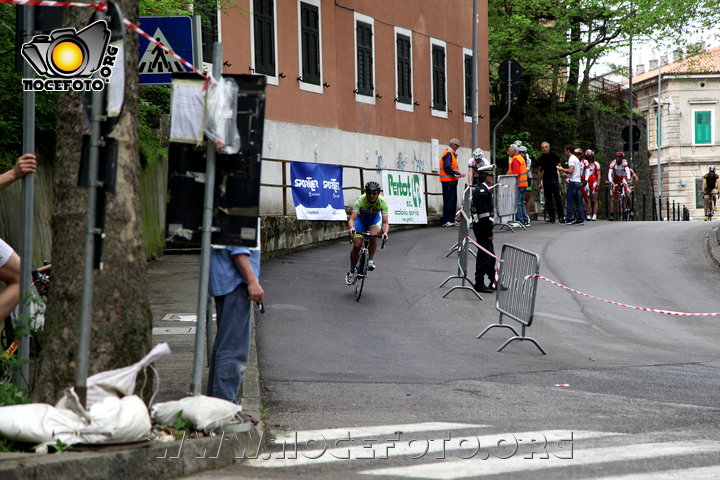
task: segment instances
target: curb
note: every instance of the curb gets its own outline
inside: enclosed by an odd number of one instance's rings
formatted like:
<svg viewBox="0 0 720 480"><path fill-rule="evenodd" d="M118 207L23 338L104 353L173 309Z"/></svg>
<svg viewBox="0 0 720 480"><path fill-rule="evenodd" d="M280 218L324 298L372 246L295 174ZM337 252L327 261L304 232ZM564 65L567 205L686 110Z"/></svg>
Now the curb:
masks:
<svg viewBox="0 0 720 480"><path fill-rule="evenodd" d="M710 232L706 235L706 252L709 258L714 262L716 266L720 267L720 226L717 226Z"/></svg>
<svg viewBox="0 0 720 480"><path fill-rule="evenodd" d="M247 458L256 457L265 443L264 426L261 420L261 395L259 371L257 360L256 329L256 317L254 310L251 320L251 345L248 361L243 380L243 413L258 421L249 432L225 434L210 438L188 439L170 442L149 441L132 444L85 446L78 446L74 450L58 454L0 453L0 478L4 480L33 480L48 478L58 480L128 478L157 480L176 478L200 472L226 467Z"/></svg>

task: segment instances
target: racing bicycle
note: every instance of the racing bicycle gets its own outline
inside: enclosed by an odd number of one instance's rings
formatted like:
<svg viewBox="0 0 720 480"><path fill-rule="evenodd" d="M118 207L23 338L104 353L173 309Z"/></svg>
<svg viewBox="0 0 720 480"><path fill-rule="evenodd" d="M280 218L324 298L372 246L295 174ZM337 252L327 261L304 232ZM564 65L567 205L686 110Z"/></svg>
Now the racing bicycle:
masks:
<svg viewBox="0 0 720 480"><path fill-rule="evenodd" d="M618 192L613 192L612 198L612 202L614 202L615 219L619 221L628 221L632 220L632 210L628 208L628 200L626 196L625 187L621 185L617 185L613 188L618 190Z"/></svg>
<svg viewBox="0 0 720 480"><path fill-rule="evenodd" d="M363 236L363 241L362 245L356 266L356 270L352 285L355 285L355 293L356 301L359 302L362 294L365 279L367 278L368 271L367 267L369 258L369 245L372 238L383 238L383 234L374 234L368 232L360 234ZM382 250L384 247L386 242L384 238L381 245Z"/></svg>

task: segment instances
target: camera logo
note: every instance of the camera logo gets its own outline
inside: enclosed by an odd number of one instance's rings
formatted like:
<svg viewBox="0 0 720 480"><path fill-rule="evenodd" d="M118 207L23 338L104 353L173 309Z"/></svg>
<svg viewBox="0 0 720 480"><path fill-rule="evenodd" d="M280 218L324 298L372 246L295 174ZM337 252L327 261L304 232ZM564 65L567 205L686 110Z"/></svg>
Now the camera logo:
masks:
<svg viewBox="0 0 720 480"><path fill-rule="evenodd" d="M112 71L119 48L109 45L110 33L106 21L99 20L77 32L74 28L65 28L54 30L48 35L35 35L30 42L23 44L21 54L38 74L48 78L44 79L22 79L23 89L27 91L102 91L112 75Z"/></svg>

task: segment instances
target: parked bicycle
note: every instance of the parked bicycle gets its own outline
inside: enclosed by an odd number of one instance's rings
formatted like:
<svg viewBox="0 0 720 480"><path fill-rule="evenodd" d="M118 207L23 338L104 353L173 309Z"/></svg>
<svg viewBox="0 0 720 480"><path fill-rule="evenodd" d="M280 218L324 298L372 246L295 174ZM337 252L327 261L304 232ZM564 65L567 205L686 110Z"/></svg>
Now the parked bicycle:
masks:
<svg viewBox="0 0 720 480"><path fill-rule="evenodd" d="M369 245L372 238L383 238L381 245L381 249L384 249L386 241L381 234L374 234L367 232L363 233L363 241L357 263L356 264L356 269L352 284L355 285L355 290L356 302L360 300L362 294L364 283L368 273L369 249Z"/></svg>

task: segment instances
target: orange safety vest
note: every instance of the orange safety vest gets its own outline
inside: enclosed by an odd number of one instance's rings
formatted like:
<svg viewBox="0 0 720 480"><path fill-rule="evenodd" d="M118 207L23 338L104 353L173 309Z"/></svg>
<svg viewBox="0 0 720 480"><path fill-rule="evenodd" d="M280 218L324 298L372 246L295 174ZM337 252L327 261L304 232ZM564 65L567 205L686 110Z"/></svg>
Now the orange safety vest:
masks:
<svg viewBox="0 0 720 480"><path fill-rule="evenodd" d="M457 156L453 150L448 148L442 152L440 157L439 174L441 182L452 181L457 181L459 177L446 174L444 167L444 163L443 159L445 155L449 152L452 158L451 169L456 172L459 172L457 158Z"/></svg>
<svg viewBox="0 0 720 480"><path fill-rule="evenodd" d="M521 154L516 154L512 159L510 165L510 173L518 176L518 188L527 187L528 185L527 170L525 161ZM515 164L516 159L518 167L514 168Z"/></svg>

